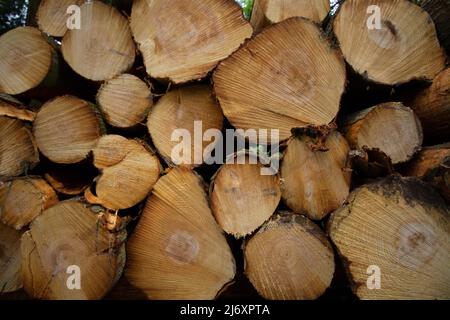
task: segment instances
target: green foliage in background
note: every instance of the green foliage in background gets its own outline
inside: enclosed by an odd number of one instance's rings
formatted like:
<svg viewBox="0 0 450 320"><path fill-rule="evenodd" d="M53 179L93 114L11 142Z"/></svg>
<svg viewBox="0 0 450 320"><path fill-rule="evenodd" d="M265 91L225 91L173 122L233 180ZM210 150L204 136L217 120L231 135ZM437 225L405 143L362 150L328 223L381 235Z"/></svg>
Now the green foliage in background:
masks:
<svg viewBox="0 0 450 320"><path fill-rule="evenodd" d="M254 0L236 0L241 6L243 9L243 11L245 18L249 20L251 16L252 11L254 2Z"/></svg>

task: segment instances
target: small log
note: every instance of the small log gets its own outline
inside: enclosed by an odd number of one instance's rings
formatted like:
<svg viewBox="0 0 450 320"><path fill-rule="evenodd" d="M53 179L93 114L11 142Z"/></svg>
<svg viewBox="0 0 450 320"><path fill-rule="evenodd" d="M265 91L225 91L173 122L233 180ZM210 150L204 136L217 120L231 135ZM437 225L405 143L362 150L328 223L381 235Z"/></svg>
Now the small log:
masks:
<svg viewBox="0 0 450 320"><path fill-rule="evenodd" d="M210 71L216 67L217 63L227 57L241 45L244 41L252 35L251 25L243 18L241 9L234 1L222 0L183 0L171 1L169 6L166 0L138 0L133 2L130 25L135 39L139 46L147 72L151 77L163 80L168 80L174 83L182 83L197 79L204 78Z"/></svg>
<svg viewBox="0 0 450 320"><path fill-rule="evenodd" d="M450 299L450 275L448 268L450 261L450 212L442 198L423 182L415 178L404 178L397 176L392 176L368 185L362 186L351 193L347 204L333 213L329 222L329 233L348 272L354 292L362 299Z"/></svg>
<svg viewBox="0 0 450 320"><path fill-rule="evenodd" d="M6 182L0 184L0 222L17 230L21 229L29 224L45 210L58 202L58 198L51 186L47 184L45 180L39 178L29 177L24 178L19 178Z"/></svg>
<svg viewBox="0 0 450 320"><path fill-rule="evenodd" d="M52 57L54 54L52 47L44 38L38 29L31 27L18 27L0 36L0 93L4 93L16 95L27 91L36 87L44 81L50 72L52 65Z"/></svg>
<svg viewBox="0 0 450 320"><path fill-rule="evenodd" d="M101 81L111 79L127 71L133 65L135 57L135 47L127 19L116 8L98 1L84 2L81 8L80 18L81 22L81 28L67 31L62 40L61 50L65 60L75 72L88 79L95 81Z"/></svg>
<svg viewBox="0 0 450 320"><path fill-rule="evenodd" d="M39 150L50 160L57 163L66 164L76 163L85 159L97 141L101 134L101 129L98 118L93 106L87 102L78 98L71 96L62 96L51 100L44 104L39 111L34 122L33 131Z"/></svg>
<svg viewBox="0 0 450 320"><path fill-rule="evenodd" d="M206 193L201 180L193 171L180 167L176 167L158 181L154 188L153 193L148 199L141 218L134 233L128 243L127 250L128 258L125 273L131 284L144 292L149 299L214 299L222 288L235 277L235 263L232 253L222 232L216 223L209 207Z"/></svg>
<svg viewBox="0 0 450 320"><path fill-rule="evenodd" d="M145 82L141 80L137 77L129 74L124 74L111 80L105 82L98 91L97 99L98 105L104 117L106 122L115 127L122 128L130 128L138 124L143 122L153 104L153 97L150 90Z"/></svg>
<svg viewBox="0 0 450 320"><path fill-rule="evenodd" d="M233 163L225 164L218 170L211 183L210 196L211 207L216 220L225 232L232 235L237 238L245 237L253 232L272 216L281 200L280 180L278 175L262 175L261 170L263 166L253 154L242 155L236 154L236 158L241 156L246 161L242 164L235 159Z"/></svg>
<svg viewBox="0 0 450 320"><path fill-rule="evenodd" d="M22 263L23 267L22 271L24 288L28 295L36 299L54 299L58 300L73 299L101 299L110 290L120 277L125 261L125 247L124 242L126 235L124 230L109 231L106 226L105 216L97 215L88 206L77 200L66 200L44 211L30 226L30 230L23 234L21 243ZM79 288L75 278L71 278L79 276Z"/></svg>
<svg viewBox="0 0 450 320"><path fill-rule="evenodd" d="M411 107L420 119L424 130L425 138L436 140L440 140L445 142L450 139L450 68L447 68L438 75L433 81L432 85L421 92L412 100L405 104Z"/></svg>
<svg viewBox="0 0 450 320"><path fill-rule="evenodd" d="M342 4L337 13L333 25L334 32L340 44L344 57L354 70L366 78L381 84L394 85L408 82L414 79L425 79L432 80L445 66L445 54L439 44L434 26L428 14L418 6L407 0L395 0L391 1L379 0L347 0ZM368 13L368 9L377 7L381 10ZM376 13L379 13L380 25L376 25Z"/></svg>
<svg viewBox="0 0 450 320"><path fill-rule="evenodd" d="M423 140L422 128L419 119L411 109L398 102L388 102L349 115L342 120L342 128L349 143L351 148L358 149L368 148L369 149L377 149L385 154L391 159L393 164L405 162L411 159L416 152L420 150Z"/></svg>
<svg viewBox="0 0 450 320"><path fill-rule="evenodd" d="M255 31L258 31L271 24L280 22L288 18L297 16L306 18L320 24L325 18L330 10L330 4L329 0L255 0L254 3L250 21Z"/></svg>
<svg viewBox="0 0 450 320"><path fill-rule="evenodd" d="M37 11L36 18L39 29L43 32L51 36L58 37L63 37L67 30L67 21L71 16L67 13L67 9L72 5L76 5L80 6L83 2L82 0L41 0Z"/></svg>
<svg viewBox="0 0 450 320"><path fill-rule="evenodd" d="M220 141L207 141L203 140L204 133L210 129L216 129L220 131L223 126L223 114L214 96L210 87L206 85L192 85L171 91L161 98L158 102L151 110L148 117L147 126L153 142L160 155L169 163L191 167L195 167L200 166L203 162L209 160L204 158L204 152L207 147L212 148L217 145ZM178 153L174 152L175 148L180 142L173 139L173 133L178 129L188 130L191 140L189 146L190 156L181 152ZM197 134L201 134L201 148L194 139ZM196 133L195 121L199 122L198 132Z"/></svg>
<svg viewBox="0 0 450 320"><path fill-rule="evenodd" d="M319 27L305 18L291 18L267 28L245 44L231 56L220 64L214 74L214 90L225 115L234 127L245 129L278 129L281 141L290 137L292 128L301 127L327 125L334 120L339 110L340 99L344 89L346 76L345 65L341 55L335 50L330 48L330 44ZM308 42L308 46L302 45Z"/></svg>
<svg viewBox="0 0 450 320"><path fill-rule="evenodd" d="M161 169L159 161L157 157L145 148L145 145L135 140L129 140L121 136L115 135L102 136L93 150L94 160L94 165L101 170L101 175L96 179L95 190L95 195L91 193L90 189L86 189L85 195L88 201L92 203L99 204L109 209L117 210L129 208L139 203L147 196L158 179L160 175Z"/></svg>
<svg viewBox="0 0 450 320"><path fill-rule="evenodd" d="M259 231L246 242L244 247L245 263L245 273L260 295L267 299L276 300L309 300L319 298L330 285L334 274L335 267L333 250L325 235L319 227L305 217L288 212L279 212L268 221Z"/></svg>
<svg viewBox="0 0 450 320"><path fill-rule="evenodd" d="M0 224L0 295L6 293L13 292L21 289L22 287L21 265L20 242L22 232L9 227L1 223Z"/></svg>
<svg viewBox="0 0 450 320"><path fill-rule="evenodd" d="M317 148L314 139L306 134L297 135L293 137L288 141L286 150L281 163L282 197L285 203L295 212L305 214L311 219L316 220L320 220L343 204L349 194L351 178L351 171L346 167L348 163L348 157L350 149L346 140L337 131L333 131L326 139L322 150Z"/></svg>
<svg viewBox="0 0 450 320"><path fill-rule="evenodd" d="M0 97L0 115L1 117L5 116L10 118L19 119L19 120L32 122L34 119L36 115L36 113L32 111L27 110L22 106L15 106L5 101L1 100L2 97Z"/></svg>
<svg viewBox="0 0 450 320"><path fill-rule="evenodd" d="M420 151L406 166L404 173L409 176L415 176L429 182L436 187L443 197L447 199L450 203L450 143L440 145L427 147Z"/></svg>

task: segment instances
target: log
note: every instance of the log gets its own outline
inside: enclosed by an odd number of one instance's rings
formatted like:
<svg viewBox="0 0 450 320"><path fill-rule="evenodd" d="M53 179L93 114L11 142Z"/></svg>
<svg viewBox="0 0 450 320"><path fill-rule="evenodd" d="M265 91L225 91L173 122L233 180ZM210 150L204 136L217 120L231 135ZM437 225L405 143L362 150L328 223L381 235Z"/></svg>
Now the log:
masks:
<svg viewBox="0 0 450 320"><path fill-rule="evenodd" d="M281 163L282 197L287 206L297 213L305 214L309 218L315 220L320 220L343 204L349 194L351 178L351 171L346 167L348 162L348 157L350 149L346 140L336 131L334 131L326 138L323 150L314 150L314 139L306 134L297 135L293 137L288 141L286 150Z"/></svg>
<svg viewBox="0 0 450 320"><path fill-rule="evenodd" d="M450 15L450 0L422 0L420 3L421 7L430 15L435 25L438 37L442 46L446 49L448 55L450 55L450 25L448 22Z"/></svg>
<svg viewBox="0 0 450 320"><path fill-rule="evenodd" d="M98 118L93 106L85 101L73 96L62 96L53 99L45 103L38 112L33 127L33 131L36 142L39 149L47 158L56 163L67 164L76 163L85 159L97 141L101 134L101 129Z"/></svg>
<svg viewBox="0 0 450 320"><path fill-rule="evenodd" d="M362 186L351 193L347 204L332 214L329 223L329 233L349 274L354 292L362 299L450 299L450 274L447 269L450 262L450 213L442 198L429 187L418 179L392 176L368 185ZM375 281L378 274L379 282Z"/></svg>
<svg viewBox="0 0 450 320"><path fill-rule="evenodd" d="M330 48L330 44L319 27L306 19L297 17L289 19L267 28L245 44L231 56L219 65L213 76L215 92L225 115L234 127L244 129L278 129L281 141L291 136L291 129L298 127L328 125L337 116L341 96L344 90L346 74L344 62L338 52Z"/></svg>
<svg viewBox="0 0 450 320"><path fill-rule="evenodd" d="M45 180L37 177L27 177L14 179L8 182L0 183L0 222L14 229L19 230L28 225L45 210L58 202L58 198L51 186L47 184Z"/></svg>
<svg viewBox="0 0 450 320"><path fill-rule="evenodd" d="M207 130L211 129L222 130L224 118L220 108L213 94L210 86L206 85L192 85L176 89L169 92L159 100L151 110L148 117L147 126L152 140L160 155L169 163L191 167L198 167L210 158L205 159L204 155L207 147L212 148L218 145L219 141L207 141L203 140L204 135ZM185 138L191 141L182 141L186 143L191 142L186 147L186 152L190 151L190 155L183 152L176 152L176 146L181 142L173 135L176 129L187 130L191 136ZM197 135L201 135L201 143L195 140ZM198 129L196 126L196 120L198 123Z"/></svg>
<svg viewBox="0 0 450 320"><path fill-rule="evenodd" d="M37 11L36 18L39 29L43 32L51 36L58 37L63 37L67 30L67 21L71 16L67 13L67 9L72 5L76 5L80 6L83 2L82 0L41 0Z"/></svg>
<svg viewBox="0 0 450 320"><path fill-rule="evenodd" d="M325 235L319 227L305 217L288 212L280 211L273 217L253 236L245 244L244 250L245 260L245 273L260 295L266 299L277 300L309 300L319 298L330 285L334 274L335 267L333 250Z"/></svg>
<svg viewBox="0 0 450 320"><path fill-rule="evenodd" d="M30 230L23 234L21 242L23 286L25 290L30 297L37 299L73 300L86 299L101 299L113 286L120 277L125 261L125 247L124 242L126 235L124 229L109 231L106 227L105 216L97 215L85 204L77 200L66 200L44 211L30 226ZM80 275L80 288L76 287L77 281L69 277ZM79 273L74 270L78 269Z"/></svg>
<svg viewBox="0 0 450 320"><path fill-rule="evenodd" d="M95 81L109 80L125 72L130 69L134 62L135 56L135 47L127 19L116 9L99 1L85 2L81 7L80 19L81 21L81 28L67 31L62 39L61 50L65 60L75 72L88 79Z"/></svg>
<svg viewBox="0 0 450 320"><path fill-rule="evenodd" d="M97 98L98 105L103 115L106 122L115 127L120 128L131 128L143 122L153 104L153 97L150 90L145 82L141 80L137 77L130 74L124 74L105 82L98 91Z"/></svg>
<svg viewBox="0 0 450 320"><path fill-rule="evenodd" d="M234 161L221 166L212 179L210 190L210 201L212 210L217 222L225 232L232 235L237 238L242 238L252 233L271 217L275 211L281 199L280 180L278 174L272 175L261 175L261 169L264 165L258 161L256 156L249 153L241 155L237 154L233 156ZM239 163L239 157L242 157L244 163Z"/></svg>
<svg viewBox="0 0 450 320"><path fill-rule="evenodd" d="M213 299L223 287L235 277L235 263L232 253L222 232L216 223L209 207L206 193L202 181L194 172L182 167L176 167L160 179L155 186L152 194L147 201L146 205L136 229L128 243L127 250L128 258L125 273L131 284L144 292L149 299Z"/></svg>
<svg viewBox="0 0 450 320"><path fill-rule="evenodd" d="M90 189L86 189L85 194L88 201L95 204L100 204L106 208L114 210L130 208L143 200L151 190L160 176L161 168L158 158L148 150L142 142L135 140L129 140L121 136L115 135L106 135L101 138L93 150L94 164L101 172L100 176L96 179L95 188L95 195L91 193Z"/></svg>
<svg viewBox="0 0 450 320"><path fill-rule="evenodd" d="M312 21L320 24L325 18L330 10L330 4L329 0L255 0L254 3L250 21L255 31L258 31L271 24L280 22L288 18L297 16L306 18Z"/></svg>
<svg viewBox="0 0 450 320"><path fill-rule="evenodd" d="M0 224L0 295L7 293L18 291L22 288L21 264L20 243L22 232L9 227L1 223Z"/></svg>
<svg viewBox="0 0 450 320"><path fill-rule="evenodd" d="M439 145L423 148L410 162L406 164L405 175L420 178L434 185L445 199L450 202L450 143Z"/></svg>
<svg viewBox="0 0 450 320"><path fill-rule="evenodd" d="M411 159L416 152L420 150L423 140L422 128L419 120L413 111L399 102L388 102L352 114L345 117L342 122L342 129L351 147L355 149L376 149L384 153L391 159L393 164L405 162Z"/></svg>
<svg viewBox="0 0 450 320"><path fill-rule="evenodd" d="M182 83L203 78L215 67L219 61L227 57L241 45L244 41L252 35L251 25L243 18L241 9L234 1L222 0L185 0L171 1L170 6L166 0L138 0L133 2L130 25L135 39L142 55L147 72L151 77L175 83Z"/></svg>
<svg viewBox="0 0 450 320"><path fill-rule="evenodd" d="M31 27L18 27L0 36L0 93L4 93L16 95L27 91L36 87L44 81L50 72L52 65L52 57L54 54L52 47L44 38L38 29Z"/></svg>
<svg viewBox="0 0 450 320"><path fill-rule="evenodd" d="M333 27L336 36L340 44L342 52L346 60L356 72L373 81L381 84L394 85L408 82L414 79L425 79L432 80L445 66L445 55L439 44L434 26L428 14L418 6L407 0L395 0L391 1L381 0L348 0L342 4L334 20ZM368 14L369 6L378 6L380 10L380 21L379 26L375 25L377 11Z"/></svg>
<svg viewBox="0 0 450 320"><path fill-rule="evenodd" d="M21 117L22 113L17 109L3 102L0 102L0 106L7 108L8 112L5 112L7 116L0 116L0 178L19 176L35 166L39 161L39 156L36 144L27 123L14 117Z"/></svg>
<svg viewBox="0 0 450 320"><path fill-rule="evenodd" d="M447 68L438 75L433 81L432 85L419 93L410 101L406 101L406 105L412 108L421 121L423 127L425 138L431 140L442 140L439 142L447 142L450 138L450 68Z"/></svg>

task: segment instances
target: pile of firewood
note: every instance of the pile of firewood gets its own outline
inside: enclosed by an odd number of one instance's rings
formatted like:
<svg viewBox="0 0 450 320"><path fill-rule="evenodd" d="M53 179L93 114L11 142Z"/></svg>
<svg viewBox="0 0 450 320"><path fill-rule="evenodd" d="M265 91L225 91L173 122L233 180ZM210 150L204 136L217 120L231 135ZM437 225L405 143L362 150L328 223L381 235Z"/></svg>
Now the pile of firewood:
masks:
<svg viewBox="0 0 450 320"><path fill-rule="evenodd" d="M119 1L41 0L33 26L19 27L0 35L0 298L65 299L202 299L252 297L275 299L358 298L365 299L450 299L450 70L445 49L449 50L449 0L422 0L422 7L408 0L342 0L337 9L326 0L255 0L251 18L248 22L234 0L147 0ZM230 129L278 131L279 150L274 149L276 138L269 139L267 148L248 136L241 150L225 150L216 164L201 157L211 148L224 149L231 141L193 139L189 153L173 157L179 143L172 135L178 128L194 136L201 122L201 136ZM260 174L267 164L263 159L280 160L279 170L270 175Z"/></svg>

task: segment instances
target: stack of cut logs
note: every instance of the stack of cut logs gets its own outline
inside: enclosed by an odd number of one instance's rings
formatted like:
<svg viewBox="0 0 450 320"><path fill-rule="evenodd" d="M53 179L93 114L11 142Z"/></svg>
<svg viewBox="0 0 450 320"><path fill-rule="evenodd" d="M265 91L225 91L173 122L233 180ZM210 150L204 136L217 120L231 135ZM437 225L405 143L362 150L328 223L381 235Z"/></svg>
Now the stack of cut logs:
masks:
<svg viewBox="0 0 450 320"><path fill-rule="evenodd" d="M268 299L315 299L323 295L338 299L450 299L450 68L446 67L450 36L448 0L425 0L422 7L408 0L347 0L332 8L328 0L255 0L250 22L244 18L240 6L232 0L126 0L119 6L99 1L41 0L34 25L16 28L0 35L0 298L23 296L34 299L212 299L222 297L262 297ZM223 154L221 167L202 158L206 150L223 146L218 139L193 139L191 149L173 155L180 142L173 138L174 130L183 129L194 137L200 120L202 135L208 130L279 130L280 148L277 153L248 139L243 149ZM263 159L281 160L278 173L262 176ZM79 19L80 28L67 28L66 19ZM66 12L70 5L80 6L71 17ZM227 161L241 157L245 162Z"/></svg>

